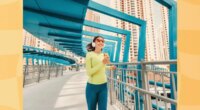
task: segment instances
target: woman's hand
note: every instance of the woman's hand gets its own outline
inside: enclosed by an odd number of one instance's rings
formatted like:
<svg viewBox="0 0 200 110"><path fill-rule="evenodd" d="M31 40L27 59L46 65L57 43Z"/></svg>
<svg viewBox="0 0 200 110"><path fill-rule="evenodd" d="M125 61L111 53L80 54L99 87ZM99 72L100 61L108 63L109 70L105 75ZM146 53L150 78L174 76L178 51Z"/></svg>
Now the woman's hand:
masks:
<svg viewBox="0 0 200 110"><path fill-rule="evenodd" d="M104 54L103 64L109 64L110 62L110 58L108 54Z"/></svg>
<svg viewBox="0 0 200 110"><path fill-rule="evenodd" d="M106 58L105 58L102 60L103 64L108 64L108 62Z"/></svg>
<svg viewBox="0 0 200 110"><path fill-rule="evenodd" d="M112 67L111 65L111 70L115 70L117 67L113 65Z"/></svg>

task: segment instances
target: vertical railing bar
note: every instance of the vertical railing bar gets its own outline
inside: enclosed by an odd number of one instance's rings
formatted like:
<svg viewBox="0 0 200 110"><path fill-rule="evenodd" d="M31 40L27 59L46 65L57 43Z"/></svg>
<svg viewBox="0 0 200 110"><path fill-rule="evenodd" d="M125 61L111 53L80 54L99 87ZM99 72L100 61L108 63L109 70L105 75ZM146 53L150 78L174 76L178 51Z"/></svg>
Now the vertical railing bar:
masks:
<svg viewBox="0 0 200 110"><path fill-rule="evenodd" d="M123 93L122 101L123 103L123 110L124 110L125 106L125 101L124 103L125 99L125 86L122 82L122 86L123 90L122 89ZM122 70L123 74L122 72L123 83L124 81L124 73L125 69Z"/></svg>
<svg viewBox="0 0 200 110"><path fill-rule="evenodd" d="M149 79L148 72L146 72L147 65L145 64L144 63L146 77L147 83L146 81L147 85L147 90L148 92L150 87L149 86ZM148 95L147 98L148 96L148 102L149 100L148 105L148 109L151 110L152 110L152 105L151 96Z"/></svg>
<svg viewBox="0 0 200 110"><path fill-rule="evenodd" d="M166 96L167 98L166 93L164 80L164 77L162 73L160 73L162 85L163 90L165 98ZM165 105L165 110L167 110L167 106L166 101L163 101Z"/></svg>
<svg viewBox="0 0 200 110"><path fill-rule="evenodd" d="M174 74L172 74L172 85L174 92L173 90L174 94L175 100L177 99L177 95L176 91L175 84Z"/></svg>
<svg viewBox="0 0 200 110"><path fill-rule="evenodd" d="M27 72L26 74L27 70L27 65L23 66L24 67L24 71L23 74L24 72L23 76L24 74L23 79L23 88L25 85L25 79Z"/></svg>
<svg viewBox="0 0 200 110"><path fill-rule="evenodd" d="M157 84L156 79L156 75L157 74L153 73L154 77L154 84L155 94L157 94L157 89L156 82ZM158 105L159 107L158 103L158 99L159 98L155 97L156 99L156 103L157 107L156 105L157 108L156 109L158 110ZM153 65L151 65L151 67L154 71Z"/></svg>

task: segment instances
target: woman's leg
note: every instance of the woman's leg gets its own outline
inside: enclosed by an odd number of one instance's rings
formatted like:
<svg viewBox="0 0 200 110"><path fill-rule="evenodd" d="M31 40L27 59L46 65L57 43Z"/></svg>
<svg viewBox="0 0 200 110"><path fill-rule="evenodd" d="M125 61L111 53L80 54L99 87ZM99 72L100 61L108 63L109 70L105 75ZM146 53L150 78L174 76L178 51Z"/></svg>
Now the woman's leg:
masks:
<svg viewBox="0 0 200 110"><path fill-rule="evenodd" d="M95 86L87 83L86 90L86 98L87 102L88 110L96 110L97 101L98 101L97 97L97 93L95 89L97 88L93 87Z"/></svg>
<svg viewBox="0 0 200 110"><path fill-rule="evenodd" d="M107 96L108 92L107 94L108 90L107 89L107 84L104 84L102 87L102 88L98 95L98 110L107 110L107 100L108 94Z"/></svg>

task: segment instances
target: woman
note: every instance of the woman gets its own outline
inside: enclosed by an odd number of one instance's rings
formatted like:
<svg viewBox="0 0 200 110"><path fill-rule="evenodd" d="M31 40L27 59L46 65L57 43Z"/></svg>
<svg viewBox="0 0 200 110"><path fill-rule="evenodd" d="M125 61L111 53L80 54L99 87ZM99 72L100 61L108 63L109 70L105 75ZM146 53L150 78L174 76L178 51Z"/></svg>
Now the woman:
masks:
<svg viewBox="0 0 200 110"><path fill-rule="evenodd" d="M106 66L106 64L110 63L109 57L108 54L101 53L104 46L104 38L100 36L96 36L93 40L93 42L87 45L87 50L89 51L86 56L86 68L87 74L89 77L89 79L86 88L86 98L87 102L88 110L96 110L96 106L98 103L98 110L107 110L107 80L105 72L106 68L114 69L117 67L113 66L109 66L111 67Z"/></svg>

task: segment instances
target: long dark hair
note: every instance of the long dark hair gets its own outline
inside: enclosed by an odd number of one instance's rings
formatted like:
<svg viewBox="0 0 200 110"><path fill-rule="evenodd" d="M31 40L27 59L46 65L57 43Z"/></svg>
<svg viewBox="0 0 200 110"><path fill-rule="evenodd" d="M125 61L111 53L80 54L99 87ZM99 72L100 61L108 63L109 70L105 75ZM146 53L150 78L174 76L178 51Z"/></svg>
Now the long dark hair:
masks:
<svg viewBox="0 0 200 110"><path fill-rule="evenodd" d="M88 52L96 50L94 49L96 48L92 46L92 42L90 43L86 46ZM97 38L101 38L105 39L101 36L96 36L93 38L93 42L95 42Z"/></svg>

